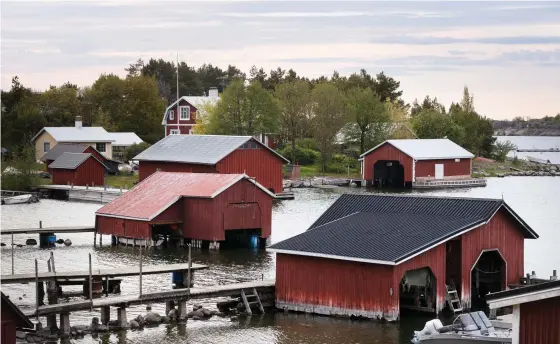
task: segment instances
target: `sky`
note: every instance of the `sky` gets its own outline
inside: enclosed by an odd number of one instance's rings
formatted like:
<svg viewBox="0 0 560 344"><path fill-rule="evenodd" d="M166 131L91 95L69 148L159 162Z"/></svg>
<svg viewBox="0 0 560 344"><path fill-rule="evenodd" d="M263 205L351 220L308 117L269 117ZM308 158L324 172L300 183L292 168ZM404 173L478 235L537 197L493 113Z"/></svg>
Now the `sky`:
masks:
<svg viewBox="0 0 560 344"><path fill-rule="evenodd" d="M239 1L219 2L122 0L108 1L3 1L1 5L1 88L8 89L15 74L25 86L40 90L69 81L80 86L90 85L103 73L125 74L124 68L138 59L161 58L173 61L177 58L197 67L207 62L225 68L231 63L247 73L252 65L266 69L292 68L300 75L311 77L330 75L336 70L344 76L364 68L372 75L382 71L401 82L404 101L410 102L428 95L437 97L446 106L461 99L463 87L467 85L474 96L476 110L485 116L496 119L510 119L517 116L537 118L560 113L560 2L519 2L443 1L437 2L307 1Z"/></svg>

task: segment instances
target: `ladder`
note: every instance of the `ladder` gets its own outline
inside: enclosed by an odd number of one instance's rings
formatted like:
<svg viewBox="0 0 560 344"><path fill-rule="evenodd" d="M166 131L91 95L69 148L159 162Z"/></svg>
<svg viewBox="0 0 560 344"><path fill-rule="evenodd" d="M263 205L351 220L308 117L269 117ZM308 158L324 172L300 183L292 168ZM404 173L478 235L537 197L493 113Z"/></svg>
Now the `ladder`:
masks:
<svg viewBox="0 0 560 344"><path fill-rule="evenodd" d="M252 303L258 305L258 308L261 314L264 314L265 312L257 292L255 288L251 288L253 289L251 290L252 294L246 294L244 290L242 288L241 291L241 295L243 302L245 306L246 312L248 315L252 315L251 307Z"/></svg>
<svg viewBox="0 0 560 344"><path fill-rule="evenodd" d="M462 307L461 301L459 298L458 293L454 285L446 285L447 296L447 300L450 308L453 312L454 313L462 312L463 308Z"/></svg>

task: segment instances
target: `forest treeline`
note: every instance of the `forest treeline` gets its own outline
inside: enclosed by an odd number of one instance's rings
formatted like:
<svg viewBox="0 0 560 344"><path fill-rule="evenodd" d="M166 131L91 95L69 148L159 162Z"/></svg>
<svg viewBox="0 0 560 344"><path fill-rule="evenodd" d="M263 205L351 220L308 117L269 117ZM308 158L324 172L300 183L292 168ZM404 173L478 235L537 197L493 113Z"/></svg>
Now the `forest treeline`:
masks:
<svg viewBox="0 0 560 344"><path fill-rule="evenodd" d="M493 153L492 122L475 111L473 97L466 86L455 102L447 107L431 95L407 105L403 100L400 82L382 72L371 75L365 69L345 77L335 71L332 75L311 79L299 75L293 70L276 69L268 72L262 68L252 67L247 75L231 64L225 70L207 63L197 68L181 62L178 66L169 61L151 59L147 62L139 60L125 68L126 77L103 73L91 86L78 87L70 82L38 92L24 86L16 75L13 79L11 89L2 92L2 147L14 149L21 146L44 126L72 126L76 115L81 115L85 125L102 126L109 131L133 131L149 144L163 138L161 119L166 106L175 101L177 92L176 77L179 73L179 96L204 94L212 87L218 87L221 97L217 104L205 106L200 112L196 129L197 133L246 135L275 134L279 139L281 152L293 161L315 164L324 172L332 166L336 169L345 164L355 166L357 155L388 138L449 138L477 155L491 157Z"/></svg>

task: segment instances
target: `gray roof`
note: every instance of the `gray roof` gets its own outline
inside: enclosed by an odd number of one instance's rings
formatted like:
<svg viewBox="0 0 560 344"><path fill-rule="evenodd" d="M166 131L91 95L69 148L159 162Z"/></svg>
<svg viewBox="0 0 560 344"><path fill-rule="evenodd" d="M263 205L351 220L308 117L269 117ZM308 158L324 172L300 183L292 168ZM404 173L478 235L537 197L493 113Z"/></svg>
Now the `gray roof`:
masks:
<svg viewBox="0 0 560 344"><path fill-rule="evenodd" d="M400 140L388 140L362 154L361 157L365 156L384 144L389 143L412 158L416 160L444 159L467 158L473 158L474 155L449 139L402 139Z"/></svg>
<svg viewBox="0 0 560 344"><path fill-rule="evenodd" d="M451 238L486 222L502 207L509 212L526 238L538 238L537 234L511 210L503 200L495 199L479 199L436 197L363 195L342 195L306 232L271 246L272 251L285 253L388 264L397 264L416 254L433 247Z"/></svg>
<svg viewBox="0 0 560 344"><path fill-rule="evenodd" d="M110 137L109 133L102 127L44 127L38 134L33 137L32 142L44 131L48 133L58 142L111 142L115 140Z"/></svg>
<svg viewBox="0 0 560 344"><path fill-rule="evenodd" d="M54 161L61 155L66 152L73 153L83 153L87 149L88 145L84 144L72 143L60 143L51 148L41 159L41 161L53 160Z"/></svg>
<svg viewBox="0 0 560 344"><path fill-rule="evenodd" d="M75 169L80 166L83 162L93 155L89 153L74 153L66 152L62 154L54 161L48 166L49 168L60 169ZM106 168L104 164L100 162L105 168ZM93 158L98 161L94 156Z"/></svg>
<svg viewBox="0 0 560 344"><path fill-rule="evenodd" d="M153 145L133 158L133 160L178 162L210 165L214 165L248 141L254 140L286 162L288 161L280 155L263 144L259 141L250 136L207 135L169 135Z"/></svg>
<svg viewBox="0 0 560 344"><path fill-rule="evenodd" d="M144 142L144 141L137 136L134 132L109 132L109 137L113 139L115 141L111 144L114 146L129 146L134 144L138 144Z"/></svg>

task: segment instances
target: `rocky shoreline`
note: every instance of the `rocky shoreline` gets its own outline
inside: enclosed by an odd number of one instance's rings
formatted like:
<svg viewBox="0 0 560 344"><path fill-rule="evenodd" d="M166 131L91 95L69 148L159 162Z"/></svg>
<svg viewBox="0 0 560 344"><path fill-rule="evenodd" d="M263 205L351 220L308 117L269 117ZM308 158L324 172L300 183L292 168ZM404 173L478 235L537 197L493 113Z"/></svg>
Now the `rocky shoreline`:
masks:
<svg viewBox="0 0 560 344"><path fill-rule="evenodd" d="M504 171L493 174L489 173L484 170L478 170L473 168L473 174L479 175L483 177L495 177L518 176L560 176L560 165L546 164L527 163L521 168L516 168L510 167L510 171Z"/></svg>

